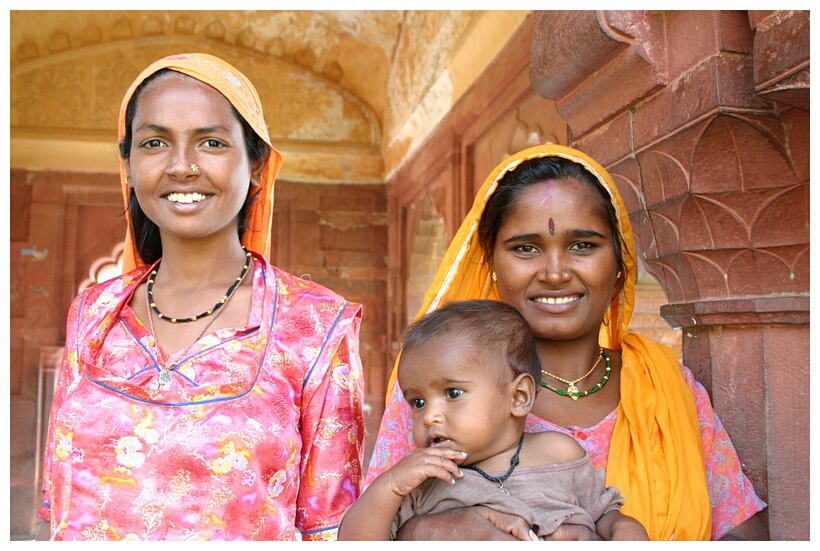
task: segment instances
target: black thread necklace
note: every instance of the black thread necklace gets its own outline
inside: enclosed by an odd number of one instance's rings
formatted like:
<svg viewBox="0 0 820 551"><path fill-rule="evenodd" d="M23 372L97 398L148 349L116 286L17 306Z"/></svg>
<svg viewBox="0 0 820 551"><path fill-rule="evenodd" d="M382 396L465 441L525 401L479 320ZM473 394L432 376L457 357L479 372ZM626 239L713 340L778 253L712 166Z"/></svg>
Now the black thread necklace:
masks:
<svg viewBox="0 0 820 551"><path fill-rule="evenodd" d="M224 305L236 290L243 279L249 268L252 255L244 246L242 248L245 253L246 258L240 275L236 278L223 297L212 308L205 311L200 314L185 318L177 318L163 314L158 308L154 300L153 293L154 280L157 274L160 264L157 265L150 275L147 282L147 294L149 307L157 314L158 318L173 323L182 323L193 322L204 317L210 316Z"/></svg>
<svg viewBox="0 0 820 551"><path fill-rule="evenodd" d="M476 472L489 481L497 483L501 491L510 496L510 492L503 486L503 482L511 475L515 468L519 463L519 458L522 447L524 436L523 432L522 434L516 451L512 458L510 467L506 473L499 477L493 477L474 465L466 466L464 468L476 471Z"/></svg>

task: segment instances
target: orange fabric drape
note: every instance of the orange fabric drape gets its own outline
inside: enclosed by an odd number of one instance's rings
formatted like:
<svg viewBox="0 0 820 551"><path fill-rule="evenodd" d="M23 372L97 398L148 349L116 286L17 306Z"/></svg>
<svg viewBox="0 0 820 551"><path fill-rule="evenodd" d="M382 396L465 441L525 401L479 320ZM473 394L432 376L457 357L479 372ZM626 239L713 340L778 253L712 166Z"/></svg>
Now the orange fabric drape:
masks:
<svg viewBox="0 0 820 551"><path fill-rule="evenodd" d="M118 142L125 137L125 117L128 104L137 86L148 77L162 69L171 69L192 77L213 87L225 96L240 114L272 150L260 182L261 190L259 196L252 206L248 214L249 227L242 239L242 244L249 249L257 251L268 257L270 252L271 229L274 183L282 164L282 156L272 145L263 115L261 101L252 83L237 69L219 58L203 53L186 53L166 57L155 62L145 69L130 86L123 99L119 115ZM130 189L126 181L127 176L124 161L120 156L120 172L123 197L126 210L127 228L122 270L123 274L143 264L136 247L128 205Z"/></svg>
<svg viewBox="0 0 820 551"><path fill-rule="evenodd" d="M619 218L619 227L626 246L626 280L622 291L612 302L599 331L599 344L622 352L621 395L617 421L612 438L607 469L607 485L617 485L627 500L622 512L640 519L653 540L709 540L711 535L711 508L706 479L703 450L694 398L685 381L674 350L628 330L634 308L634 290L637 273L632 229L625 206L611 177L603 167L582 152L560 145L545 145L527 149L508 158L495 168L478 192L472 208L453 239L432 284L425 297L417 318L449 301L479 298L500 299L478 240L477 229L484 207L503 176L526 160L549 156L562 157L583 165L608 192ZM388 386L388 398L396 382L395 365Z"/></svg>

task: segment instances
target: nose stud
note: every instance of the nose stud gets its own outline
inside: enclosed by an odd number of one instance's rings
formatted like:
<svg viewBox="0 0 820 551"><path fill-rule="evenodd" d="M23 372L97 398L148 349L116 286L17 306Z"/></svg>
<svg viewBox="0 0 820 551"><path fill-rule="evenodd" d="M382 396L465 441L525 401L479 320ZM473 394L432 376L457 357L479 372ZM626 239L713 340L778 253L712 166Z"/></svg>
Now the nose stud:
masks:
<svg viewBox="0 0 820 551"><path fill-rule="evenodd" d="M190 166L190 168L194 173L199 172L199 167L194 163L193 162Z"/></svg>

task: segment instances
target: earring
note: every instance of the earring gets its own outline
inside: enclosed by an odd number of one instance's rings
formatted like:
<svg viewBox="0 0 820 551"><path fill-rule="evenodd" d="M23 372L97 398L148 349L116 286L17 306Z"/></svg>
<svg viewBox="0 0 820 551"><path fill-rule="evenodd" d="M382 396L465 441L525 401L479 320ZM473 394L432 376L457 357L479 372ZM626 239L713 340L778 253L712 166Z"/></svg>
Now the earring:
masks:
<svg viewBox="0 0 820 551"><path fill-rule="evenodd" d="M492 280L495 282L497 282L497 277L495 272L493 271L491 275Z"/></svg>
<svg viewBox="0 0 820 551"><path fill-rule="evenodd" d="M616 276L616 279L620 279L622 275L622 271L619 270Z"/></svg>

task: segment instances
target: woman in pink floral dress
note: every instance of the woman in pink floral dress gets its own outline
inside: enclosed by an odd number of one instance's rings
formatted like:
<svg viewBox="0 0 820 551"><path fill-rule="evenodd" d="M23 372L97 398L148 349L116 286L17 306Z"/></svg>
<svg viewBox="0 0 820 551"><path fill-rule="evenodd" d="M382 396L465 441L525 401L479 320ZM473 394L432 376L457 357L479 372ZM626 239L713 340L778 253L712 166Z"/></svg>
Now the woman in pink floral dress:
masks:
<svg viewBox="0 0 820 551"><path fill-rule="evenodd" d="M277 540L334 539L341 512L360 495L363 455L362 374L358 343L361 308L320 285L285 273L268 262L274 179L281 165L281 156L271 145L256 90L240 72L220 59L204 54L183 54L162 59L144 70L124 96L120 117L121 176L128 221L124 275L88 289L73 300L68 317L65 354L53 402L45 462L41 537L59 540Z"/></svg>

